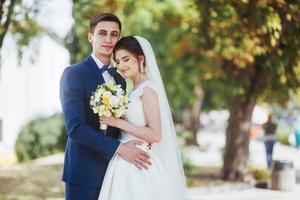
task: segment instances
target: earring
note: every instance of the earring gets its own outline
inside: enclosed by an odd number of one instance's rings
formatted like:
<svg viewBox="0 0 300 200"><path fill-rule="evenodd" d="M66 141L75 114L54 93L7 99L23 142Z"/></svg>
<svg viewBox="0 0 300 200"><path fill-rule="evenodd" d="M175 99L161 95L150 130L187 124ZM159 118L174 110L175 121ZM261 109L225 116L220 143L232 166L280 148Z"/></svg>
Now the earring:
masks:
<svg viewBox="0 0 300 200"><path fill-rule="evenodd" d="M143 62L141 62L140 65L141 66L140 69L141 73L144 74L145 74Z"/></svg>

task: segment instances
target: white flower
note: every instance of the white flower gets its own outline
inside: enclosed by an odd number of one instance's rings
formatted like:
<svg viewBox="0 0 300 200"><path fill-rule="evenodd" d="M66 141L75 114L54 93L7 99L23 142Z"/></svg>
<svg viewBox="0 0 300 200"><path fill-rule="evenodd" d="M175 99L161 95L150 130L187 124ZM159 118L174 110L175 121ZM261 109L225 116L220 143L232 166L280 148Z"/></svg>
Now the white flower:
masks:
<svg viewBox="0 0 300 200"><path fill-rule="evenodd" d="M101 95L106 91L102 86L97 92L98 93Z"/></svg>
<svg viewBox="0 0 300 200"><path fill-rule="evenodd" d="M94 100L96 102L100 101L100 99L101 95L99 93L95 93Z"/></svg>
<svg viewBox="0 0 300 200"><path fill-rule="evenodd" d="M112 113L108 110L106 110L103 115L107 117L111 117L112 115Z"/></svg>
<svg viewBox="0 0 300 200"><path fill-rule="evenodd" d="M119 96L123 94L123 89L118 87L117 90L117 95Z"/></svg>
<svg viewBox="0 0 300 200"><path fill-rule="evenodd" d="M126 113L126 108L125 110L123 106L123 109L121 106L121 108L116 110L115 115L116 118L120 118L122 116Z"/></svg>
<svg viewBox="0 0 300 200"><path fill-rule="evenodd" d="M103 94L103 96L111 96L113 94L109 91L105 91Z"/></svg>
<svg viewBox="0 0 300 200"><path fill-rule="evenodd" d="M119 104L120 100L118 97L113 95L114 96L111 96L109 100L109 104L112 106L115 106Z"/></svg>
<svg viewBox="0 0 300 200"><path fill-rule="evenodd" d="M94 106L93 108L93 111L96 115L97 111L97 110Z"/></svg>

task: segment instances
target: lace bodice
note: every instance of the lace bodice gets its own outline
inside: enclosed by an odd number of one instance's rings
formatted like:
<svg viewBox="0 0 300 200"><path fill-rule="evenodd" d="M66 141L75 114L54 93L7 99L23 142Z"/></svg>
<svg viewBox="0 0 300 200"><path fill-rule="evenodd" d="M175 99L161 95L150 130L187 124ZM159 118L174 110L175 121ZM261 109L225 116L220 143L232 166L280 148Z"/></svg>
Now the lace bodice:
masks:
<svg viewBox="0 0 300 200"><path fill-rule="evenodd" d="M129 99L130 101L128 105L128 110L125 119L131 123L137 126L145 126L146 124L146 122L143 109L143 104L140 97L142 96L144 92L144 88L149 87L155 90L155 89L152 82L148 80L144 81L144 82L137 86L137 88L133 90L129 93ZM121 136L121 140L124 141L132 140L137 138L125 132L122 132Z"/></svg>

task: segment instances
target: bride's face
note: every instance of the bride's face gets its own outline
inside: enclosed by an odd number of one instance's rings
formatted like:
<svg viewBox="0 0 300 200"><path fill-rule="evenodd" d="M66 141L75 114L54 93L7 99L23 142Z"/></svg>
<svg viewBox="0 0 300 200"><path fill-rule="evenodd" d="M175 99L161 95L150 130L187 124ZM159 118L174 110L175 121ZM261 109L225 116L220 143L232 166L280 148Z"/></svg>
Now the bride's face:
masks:
<svg viewBox="0 0 300 200"><path fill-rule="evenodd" d="M139 61L137 57L128 51L124 49L120 49L115 52L115 62L117 63L117 67L119 71L123 74L124 77L129 78L134 77L140 73L139 68Z"/></svg>

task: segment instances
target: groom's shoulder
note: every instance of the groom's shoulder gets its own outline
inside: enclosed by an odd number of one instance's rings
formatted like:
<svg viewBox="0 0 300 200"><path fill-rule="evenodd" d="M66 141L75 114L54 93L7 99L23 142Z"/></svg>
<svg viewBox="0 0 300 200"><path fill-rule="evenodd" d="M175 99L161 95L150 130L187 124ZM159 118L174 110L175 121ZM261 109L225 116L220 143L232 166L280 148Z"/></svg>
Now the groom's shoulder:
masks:
<svg viewBox="0 0 300 200"><path fill-rule="evenodd" d="M78 71L84 70L86 65L85 61L84 60L77 63L73 64L66 68L70 68L71 70Z"/></svg>
<svg viewBox="0 0 300 200"><path fill-rule="evenodd" d="M69 73L83 73L86 69L85 64L86 66L84 59L83 61L73 64L65 68L65 71Z"/></svg>
<svg viewBox="0 0 300 200"><path fill-rule="evenodd" d="M70 65L64 69L62 76L62 79L76 79L78 81L82 79L82 78L86 76L86 69L84 61L81 61L81 62Z"/></svg>

